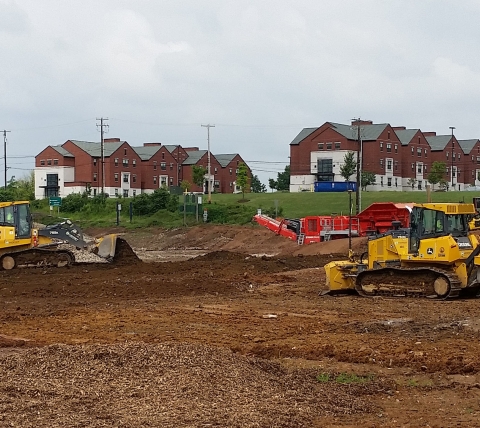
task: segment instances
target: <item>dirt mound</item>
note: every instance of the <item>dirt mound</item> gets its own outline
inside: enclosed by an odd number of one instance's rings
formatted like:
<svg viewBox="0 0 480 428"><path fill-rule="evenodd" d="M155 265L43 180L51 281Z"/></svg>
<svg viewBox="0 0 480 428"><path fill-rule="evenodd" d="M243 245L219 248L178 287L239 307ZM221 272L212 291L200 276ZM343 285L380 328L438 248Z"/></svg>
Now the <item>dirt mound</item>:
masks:
<svg viewBox="0 0 480 428"><path fill-rule="evenodd" d="M119 265L124 264L132 264L141 263L141 261L136 254L132 248L126 240L120 237L117 237L116 240L115 255L112 261L112 263Z"/></svg>
<svg viewBox="0 0 480 428"><path fill-rule="evenodd" d="M20 354L0 358L0 388L3 399L0 403L0 420L13 426L32 427L94 426L219 426L238 427L259 426L312 427L317 415L340 415L371 412L375 409L366 396L373 391L381 389L380 383L355 387L344 385L318 383L315 378L317 372L304 370L288 370L275 363L257 358L248 358L224 349L201 345L170 343L151 345L139 343L107 346L99 345L77 347L61 345L54 345L39 349L30 349Z"/></svg>
<svg viewBox="0 0 480 428"><path fill-rule="evenodd" d="M297 247L293 253L295 255L301 254L306 255L312 255L316 254L320 255L339 254L347 255L349 250L349 239L338 239L336 240L314 243ZM352 249L356 254L360 255L368 250L367 245L368 241L368 237L359 237L357 238L352 238Z"/></svg>

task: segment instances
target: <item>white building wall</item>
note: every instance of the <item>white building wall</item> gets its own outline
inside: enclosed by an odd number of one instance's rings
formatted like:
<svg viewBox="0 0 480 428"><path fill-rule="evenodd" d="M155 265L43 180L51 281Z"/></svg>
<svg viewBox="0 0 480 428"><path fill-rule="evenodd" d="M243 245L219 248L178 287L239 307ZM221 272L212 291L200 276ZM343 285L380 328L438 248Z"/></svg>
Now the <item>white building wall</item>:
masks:
<svg viewBox="0 0 480 428"><path fill-rule="evenodd" d="M56 166L47 166L45 167L36 167L34 171L35 183L35 199L43 199L45 196L45 192L44 187L40 187L46 185L47 174L58 174L59 197L63 197L74 192L71 192L69 187L65 187L65 183L74 182L74 167Z"/></svg>

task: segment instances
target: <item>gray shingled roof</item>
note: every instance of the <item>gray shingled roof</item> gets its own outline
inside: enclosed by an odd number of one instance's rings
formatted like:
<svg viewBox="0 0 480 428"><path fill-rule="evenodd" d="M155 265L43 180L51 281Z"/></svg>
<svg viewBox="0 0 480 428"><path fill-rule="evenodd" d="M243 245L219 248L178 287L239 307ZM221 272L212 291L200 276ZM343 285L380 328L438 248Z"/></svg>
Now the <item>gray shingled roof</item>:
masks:
<svg viewBox="0 0 480 428"><path fill-rule="evenodd" d="M55 150L61 155L64 157L74 157L72 154L65 149L59 145L55 146L50 146Z"/></svg>
<svg viewBox="0 0 480 428"><path fill-rule="evenodd" d="M74 140L69 140L78 147L89 154L90 156L95 157L101 157L101 142L90 142ZM104 143L104 157L108 157L112 155L120 146L126 142L122 141L120 142L110 142Z"/></svg>
<svg viewBox="0 0 480 428"><path fill-rule="evenodd" d="M385 129L389 124L361 124L361 136L363 141L374 141L378 139L380 135ZM357 140L357 130L355 126L349 125L340 124L332 122L326 122L337 132L349 140ZM289 145L297 145L303 140L314 132L320 128L318 127L316 128L304 128L294 139Z"/></svg>
<svg viewBox="0 0 480 428"><path fill-rule="evenodd" d="M140 146L136 147L132 147L132 148L142 160L148 160L158 152L162 147L163 146Z"/></svg>
<svg viewBox="0 0 480 428"><path fill-rule="evenodd" d="M373 141L378 139L380 135L385 129L389 124L360 124L361 132L361 137L363 141ZM329 122L335 130L345 137L350 140L357 140L357 131L356 126L339 124L331 122Z"/></svg>
<svg viewBox="0 0 480 428"><path fill-rule="evenodd" d="M471 139L467 140L458 140L458 142L464 153L464 154L468 155L474 147L475 145L479 140L477 139Z"/></svg>
<svg viewBox="0 0 480 428"><path fill-rule="evenodd" d="M220 154L218 155L214 155L215 157L222 167L226 167L237 155L238 154Z"/></svg>
<svg viewBox="0 0 480 428"><path fill-rule="evenodd" d="M188 156L187 159L184 160L182 164L185 165L195 165L207 152L207 150L196 150L194 151L189 151L187 152Z"/></svg>
<svg viewBox="0 0 480 428"><path fill-rule="evenodd" d="M396 134L400 141L402 146L405 146L409 144L412 140L415 135L419 130L417 129L407 129L403 130L394 130L395 134Z"/></svg>
<svg viewBox="0 0 480 428"><path fill-rule="evenodd" d="M163 147L164 147L171 153L177 148L182 146L178 145L163 145Z"/></svg>
<svg viewBox="0 0 480 428"><path fill-rule="evenodd" d="M302 129L298 135L294 138L290 144L291 145L296 145L300 143L300 142L318 129L318 127L314 128L306 128Z"/></svg>
<svg viewBox="0 0 480 428"><path fill-rule="evenodd" d="M444 150L451 138L451 135L437 135L435 136L427 136L426 139L431 148L432 151L437 151Z"/></svg>

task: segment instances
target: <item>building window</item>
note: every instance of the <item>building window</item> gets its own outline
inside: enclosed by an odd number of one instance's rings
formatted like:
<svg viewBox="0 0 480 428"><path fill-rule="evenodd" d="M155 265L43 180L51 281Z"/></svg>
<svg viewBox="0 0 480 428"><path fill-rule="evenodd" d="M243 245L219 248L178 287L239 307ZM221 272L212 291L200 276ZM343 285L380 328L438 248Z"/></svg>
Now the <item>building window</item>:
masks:
<svg viewBox="0 0 480 428"><path fill-rule="evenodd" d="M324 144L322 143L318 143L318 150L323 150L324 146Z"/></svg>
<svg viewBox="0 0 480 428"><path fill-rule="evenodd" d="M218 172L218 170L216 166L214 169L214 174L217 174Z"/></svg>
<svg viewBox="0 0 480 428"><path fill-rule="evenodd" d="M133 189L132 193L133 191L133 197L137 196L136 195L136 189Z"/></svg>
<svg viewBox="0 0 480 428"><path fill-rule="evenodd" d="M420 157L422 156L422 150L421 148L417 148L417 156Z"/></svg>
<svg viewBox="0 0 480 428"><path fill-rule="evenodd" d="M381 142L379 143L380 149L380 151L383 152L383 142Z"/></svg>
<svg viewBox="0 0 480 428"><path fill-rule="evenodd" d="M128 159L125 159L124 157L123 161L123 165L124 167L128 167L128 163L129 163Z"/></svg>
<svg viewBox="0 0 480 428"><path fill-rule="evenodd" d="M166 170L166 162L161 162L160 167L161 165L161 170Z"/></svg>
<svg viewBox="0 0 480 428"><path fill-rule="evenodd" d="M339 142L335 142L335 150L339 150L341 147L341 143Z"/></svg>
<svg viewBox="0 0 480 428"><path fill-rule="evenodd" d="M384 185L384 177L382 176L380 178L380 182L382 188Z"/></svg>
<svg viewBox="0 0 480 428"><path fill-rule="evenodd" d="M93 173L93 181L96 182L97 182L97 173Z"/></svg>
<svg viewBox="0 0 480 428"><path fill-rule="evenodd" d="M52 160L51 159L47 159L47 165L51 165L52 164Z"/></svg>
<svg viewBox="0 0 480 428"><path fill-rule="evenodd" d="M116 159L115 157L114 162L115 167L118 167L119 163L119 159L117 157Z"/></svg>
<svg viewBox="0 0 480 428"><path fill-rule="evenodd" d="M128 198L129 194L128 189L124 189L123 192L123 196L124 198Z"/></svg>
<svg viewBox="0 0 480 428"><path fill-rule="evenodd" d="M160 179L160 186L162 187L166 187L167 183L167 181L168 177L164 176L161 176Z"/></svg>
<svg viewBox="0 0 480 428"><path fill-rule="evenodd" d="M114 192L116 197L118 197L119 193L119 189L117 188L116 187Z"/></svg>
<svg viewBox="0 0 480 428"><path fill-rule="evenodd" d="M387 171L392 171L392 161L393 160L389 159L387 161Z"/></svg>
<svg viewBox="0 0 480 428"><path fill-rule="evenodd" d="M411 154L413 157L414 153L414 148L412 145L411 150Z"/></svg>
<svg viewBox="0 0 480 428"><path fill-rule="evenodd" d="M120 174L116 173L114 175L114 181L117 182L119 181L119 175Z"/></svg>
<svg viewBox="0 0 480 428"><path fill-rule="evenodd" d="M459 152L457 155L457 159L460 160L461 156Z"/></svg>
<svg viewBox="0 0 480 428"><path fill-rule="evenodd" d="M229 174L232 175L232 168L229 169Z"/></svg>
<svg viewBox="0 0 480 428"><path fill-rule="evenodd" d="M124 148L124 156L128 155L127 154L127 148Z"/></svg>
<svg viewBox="0 0 480 428"><path fill-rule="evenodd" d="M421 163L420 163L418 164L417 165L417 173L420 174L423 172L423 168Z"/></svg>
<svg viewBox="0 0 480 428"><path fill-rule="evenodd" d="M173 183L173 177L170 177L170 184L172 187Z"/></svg>
<svg viewBox="0 0 480 428"><path fill-rule="evenodd" d="M422 190L422 182L420 179L418 182L418 190Z"/></svg>
<svg viewBox="0 0 480 428"><path fill-rule="evenodd" d="M157 161L153 161L153 169L156 170L157 168Z"/></svg>
<svg viewBox="0 0 480 428"><path fill-rule="evenodd" d="M383 170L383 159L380 159L380 166Z"/></svg>
<svg viewBox="0 0 480 428"><path fill-rule="evenodd" d="M398 146L396 143L394 147L395 153L398 153Z"/></svg>
<svg viewBox="0 0 480 428"><path fill-rule="evenodd" d="M128 183L129 181L129 175L127 174L123 174L123 181L124 183Z"/></svg>
<svg viewBox="0 0 480 428"><path fill-rule="evenodd" d="M395 170L398 170L398 161L395 161Z"/></svg>
<svg viewBox="0 0 480 428"><path fill-rule="evenodd" d="M156 185L157 183L157 177L155 176L153 176L153 184Z"/></svg>
<svg viewBox="0 0 480 428"><path fill-rule="evenodd" d="M133 159L132 162L132 166L135 167L136 167L136 159Z"/></svg>
<svg viewBox="0 0 480 428"><path fill-rule="evenodd" d="M391 152L392 147L390 143L387 143L386 146L386 150L387 152Z"/></svg>
<svg viewBox="0 0 480 428"><path fill-rule="evenodd" d="M93 166L97 166L97 160L95 157L93 160Z"/></svg>
<svg viewBox="0 0 480 428"><path fill-rule="evenodd" d="M135 183L136 183L136 174L133 174L132 178L132 182Z"/></svg>
<svg viewBox="0 0 480 428"><path fill-rule="evenodd" d="M415 171L415 165L413 162L411 165L412 171Z"/></svg>
<svg viewBox="0 0 480 428"><path fill-rule="evenodd" d="M220 182L217 180L215 180L214 183L214 188L219 188L220 186Z"/></svg>
<svg viewBox="0 0 480 428"><path fill-rule="evenodd" d="M446 154L447 160L449 157L449 153L447 150Z"/></svg>
<svg viewBox="0 0 480 428"><path fill-rule="evenodd" d="M393 178L389 177L387 179L387 185L388 187L392 187L392 179Z"/></svg>
<svg viewBox="0 0 480 428"><path fill-rule="evenodd" d="M332 143L326 143L326 149L328 150L332 150Z"/></svg>
<svg viewBox="0 0 480 428"><path fill-rule="evenodd" d="M40 164L41 166L45 166L45 160L40 160Z"/></svg>
<svg viewBox="0 0 480 428"><path fill-rule="evenodd" d="M398 187L398 180L395 176L395 187Z"/></svg>
<svg viewBox="0 0 480 428"><path fill-rule="evenodd" d="M162 160L166 159L165 158L165 152L160 153L162 154Z"/></svg>
<svg viewBox="0 0 480 428"><path fill-rule="evenodd" d="M173 170L174 164L172 163L170 163L170 170Z"/></svg>
<svg viewBox="0 0 480 428"><path fill-rule="evenodd" d="M229 184L230 188L234 187L233 186L233 184L231 181Z"/></svg>
<svg viewBox="0 0 480 428"><path fill-rule="evenodd" d="M427 157L427 149L424 149L424 156Z"/></svg>
<svg viewBox="0 0 480 428"><path fill-rule="evenodd" d="M53 161L53 165L58 165L58 159L54 159Z"/></svg>
<svg viewBox="0 0 480 428"><path fill-rule="evenodd" d="M428 165L424 164L424 173L428 172L427 171L427 166Z"/></svg>

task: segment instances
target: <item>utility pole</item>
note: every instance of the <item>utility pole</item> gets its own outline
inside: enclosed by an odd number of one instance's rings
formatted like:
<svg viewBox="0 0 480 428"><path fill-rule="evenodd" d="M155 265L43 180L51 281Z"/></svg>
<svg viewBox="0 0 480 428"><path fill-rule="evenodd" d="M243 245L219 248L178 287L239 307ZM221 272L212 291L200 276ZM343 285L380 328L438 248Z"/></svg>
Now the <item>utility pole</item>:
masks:
<svg viewBox="0 0 480 428"><path fill-rule="evenodd" d="M4 164L5 168L4 175L4 186L5 190L7 186L7 153L6 149L7 139L7 133L12 131L4 130L3 129L4 145Z"/></svg>
<svg viewBox="0 0 480 428"><path fill-rule="evenodd" d="M355 118L351 120L356 124L357 137L358 148L357 146L357 157L356 180L357 186L356 189L356 214L359 214L361 207L361 158L362 144L361 137L360 118Z"/></svg>
<svg viewBox="0 0 480 428"><path fill-rule="evenodd" d="M101 139L101 158L102 180L102 197L104 196L105 188L105 175L104 142L104 129L106 128L108 132L108 128L109 126L108 124L104 124L104 121L108 121L108 118L104 118L103 117L95 119L100 121L100 124L97 123L97 128L100 127Z"/></svg>
<svg viewBox="0 0 480 428"><path fill-rule="evenodd" d="M451 146L451 172L450 170L451 176L451 189L452 191L455 190L455 189L453 181L453 172L454 152L454 131L455 127L452 126L448 128L452 129L451 130L451 141L452 139ZM458 175L457 177L457 183L458 181Z"/></svg>
<svg viewBox="0 0 480 428"><path fill-rule="evenodd" d="M208 164L207 171L208 177L207 181L208 193L208 202L210 205L211 201L211 185L210 181L211 163L210 142L210 128L216 126L211 124L203 125L204 124L200 125L207 128L207 135L208 155Z"/></svg>

